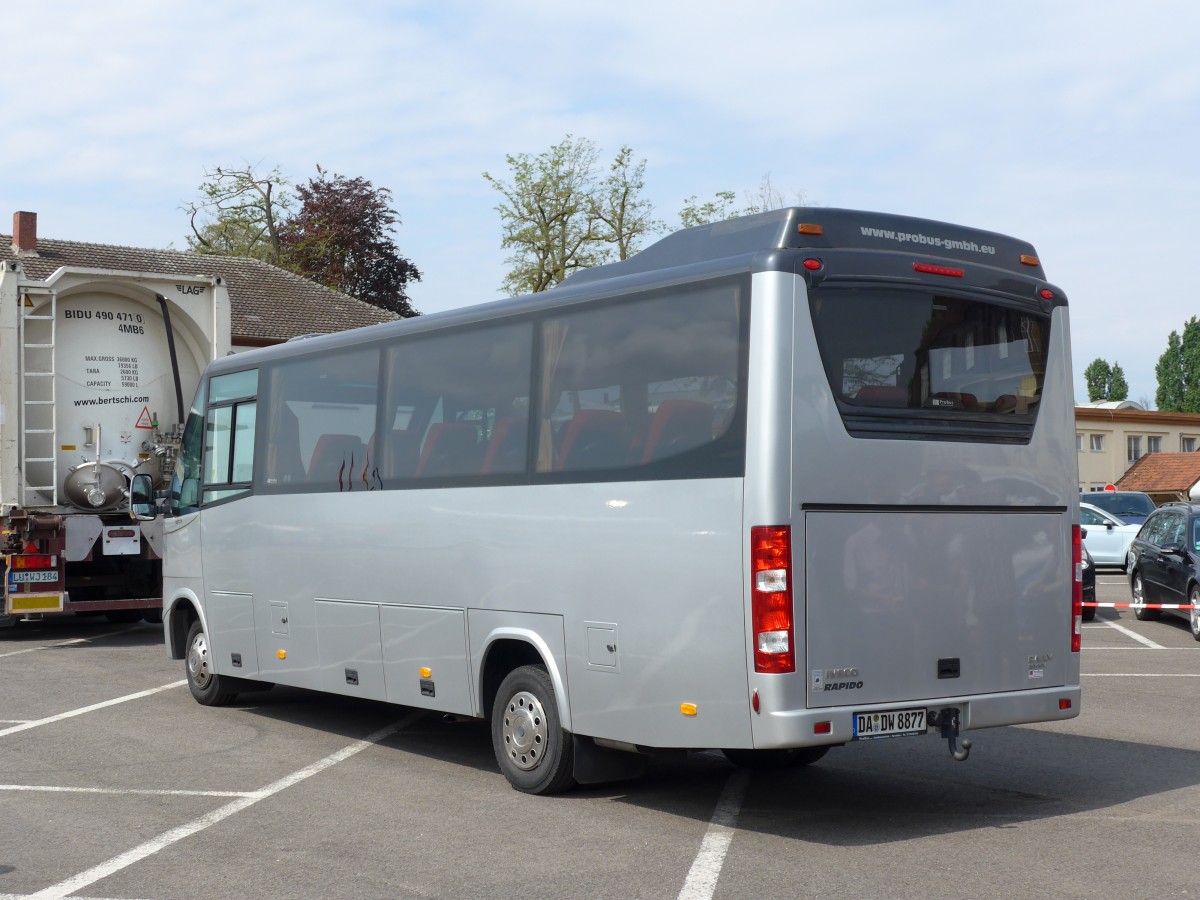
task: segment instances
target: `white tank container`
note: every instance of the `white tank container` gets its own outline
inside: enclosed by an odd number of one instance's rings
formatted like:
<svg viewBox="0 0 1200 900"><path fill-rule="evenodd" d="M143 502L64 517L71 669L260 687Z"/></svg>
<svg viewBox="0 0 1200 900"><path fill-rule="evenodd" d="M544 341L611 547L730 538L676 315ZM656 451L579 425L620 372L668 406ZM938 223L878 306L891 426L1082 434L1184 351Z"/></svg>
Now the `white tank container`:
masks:
<svg viewBox="0 0 1200 900"><path fill-rule="evenodd" d="M64 299L58 306L56 362L58 470L61 480L60 490L70 503L85 508L103 508L120 501L127 480L113 476L139 470L158 476L153 441L162 413L168 423L177 419L173 374L162 314L136 301L116 296L91 294ZM181 382L195 386L200 374L193 359L179 359ZM98 460L106 469L94 466Z"/></svg>
<svg viewBox="0 0 1200 900"><path fill-rule="evenodd" d="M169 300L185 413L205 364L219 351L228 352L228 331L217 332L226 316L214 315L215 305L227 306L227 295L220 279L205 279L208 285L140 285L133 291L111 279L74 286L62 282L54 304L47 294L33 295L34 303L23 326L27 371L50 371L52 351L54 378L24 378L24 400L22 404L26 485L56 486L58 504L99 512L123 504L131 475L144 471L158 480L163 473L164 438L179 422L174 378L164 316L154 294L163 293ZM31 489L26 502L53 504L54 491ZM53 330L44 318L54 305ZM30 294L19 305L28 308Z"/></svg>

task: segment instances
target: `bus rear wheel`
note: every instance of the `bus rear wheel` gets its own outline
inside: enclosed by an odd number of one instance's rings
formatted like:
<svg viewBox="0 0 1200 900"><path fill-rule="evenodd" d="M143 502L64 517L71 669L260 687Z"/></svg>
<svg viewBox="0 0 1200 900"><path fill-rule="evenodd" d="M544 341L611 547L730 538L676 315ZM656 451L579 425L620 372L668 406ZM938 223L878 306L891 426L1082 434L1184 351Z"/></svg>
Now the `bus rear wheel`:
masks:
<svg viewBox="0 0 1200 900"><path fill-rule="evenodd" d="M828 745L802 748L766 750L734 749L721 750L729 762L739 767L754 770L768 770L794 766L805 766L816 762L825 756L829 749Z"/></svg>
<svg viewBox="0 0 1200 900"><path fill-rule="evenodd" d="M562 729L553 685L546 669L539 665L526 665L513 670L502 682L493 705L491 726L494 751L501 771L515 790L532 794L550 794L574 787L572 737Z"/></svg>
<svg viewBox="0 0 1200 900"><path fill-rule="evenodd" d="M236 698L238 690L230 684L231 679L223 678L212 670L210 653L207 636L200 621L196 620L192 624L188 634L185 664L189 689L197 702L207 706L219 706L228 704Z"/></svg>

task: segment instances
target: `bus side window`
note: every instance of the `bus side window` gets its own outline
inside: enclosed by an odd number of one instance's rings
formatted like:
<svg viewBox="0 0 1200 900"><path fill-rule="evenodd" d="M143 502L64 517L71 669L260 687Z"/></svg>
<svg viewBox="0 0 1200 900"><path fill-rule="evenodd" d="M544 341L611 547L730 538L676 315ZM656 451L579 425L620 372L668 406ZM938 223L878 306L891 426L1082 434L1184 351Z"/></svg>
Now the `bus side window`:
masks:
<svg viewBox="0 0 1200 900"><path fill-rule="evenodd" d="M380 351L375 346L327 353L301 362L285 361L272 368L264 404L269 439L265 480L266 489L335 492L374 490L380 486L376 463L368 447L377 425Z"/></svg>
<svg viewBox="0 0 1200 900"><path fill-rule="evenodd" d="M658 296L596 306L546 319L542 326L540 421L537 430L536 471L547 473L596 473L582 479L712 477L744 469L744 434L732 432L739 400L740 340L738 285L731 281L669 289Z"/></svg>
<svg viewBox="0 0 1200 900"><path fill-rule="evenodd" d="M387 392L398 410L406 404L413 408L402 431L391 431L394 448L385 451L383 470L385 487L423 488L425 480L463 479L464 483L478 483L486 476L515 475L525 471L527 425L532 364L533 323L486 324L472 329L399 341L388 349L384 365ZM384 422L393 418L384 410ZM416 449L411 443L414 438L420 442Z"/></svg>
<svg viewBox="0 0 1200 900"><path fill-rule="evenodd" d="M205 414L204 449L201 502L205 504L248 493L253 479L257 407L258 373L256 369L213 377L209 386L208 408Z"/></svg>

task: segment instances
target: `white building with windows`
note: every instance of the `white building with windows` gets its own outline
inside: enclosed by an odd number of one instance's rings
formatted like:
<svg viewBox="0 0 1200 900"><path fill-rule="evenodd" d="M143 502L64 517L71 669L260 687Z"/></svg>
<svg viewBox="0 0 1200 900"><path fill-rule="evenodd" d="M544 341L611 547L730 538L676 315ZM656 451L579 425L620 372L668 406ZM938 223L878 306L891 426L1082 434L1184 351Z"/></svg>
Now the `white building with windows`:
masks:
<svg viewBox="0 0 1200 900"><path fill-rule="evenodd" d="M1081 404L1075 407L1079 484L1080 491L1101 490L1108 484L1117 482L1135 462L1150 453L1190 453L1200 449L1200 414L1146 410L1132 401Z"/></svg>

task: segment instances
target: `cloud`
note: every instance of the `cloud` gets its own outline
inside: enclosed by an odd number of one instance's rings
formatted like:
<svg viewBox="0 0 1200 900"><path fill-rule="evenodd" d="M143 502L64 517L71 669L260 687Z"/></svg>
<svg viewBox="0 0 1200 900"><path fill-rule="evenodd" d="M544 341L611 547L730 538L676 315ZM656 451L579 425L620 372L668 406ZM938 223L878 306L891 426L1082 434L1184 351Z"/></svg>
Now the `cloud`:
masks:
<svg viewBox="0 0 1200 900"><path fill-rule="evenodd" d="M594 139L608 156L627 143L647 162L647 191L662 218L672 221L686 196L755 189L765 173L785 193L803 191L817 202L940 218L1019 235L1037 244L1050 274L1071 295L1077 373L1097 356L1122 362L1135 395L1154 393L1153 362L1194 305L1180 277L1200 229L1194 160L1200 147L1200 61L1193 49L1200 7L1175 0L1129 7L1114 0L964 4L938 0L916 6L873 0L852 4L682 2L573 4L536 0L497 4L298 0L286 6L118 0L105 4L71 0L7 9L5 33L24 37L24 52L8 60L5 134L0 144L0 217L17 208L38 210L45 235L150 246L181 245L188 225L178 206L193 197L206 167L250 161L306 180L318 165L392 189L403 220L397 241L426 275L413 294L428 311L496 297L504 266L494 194L479 173L503 173L505 154L542 151L569 133Z"/></svg>

